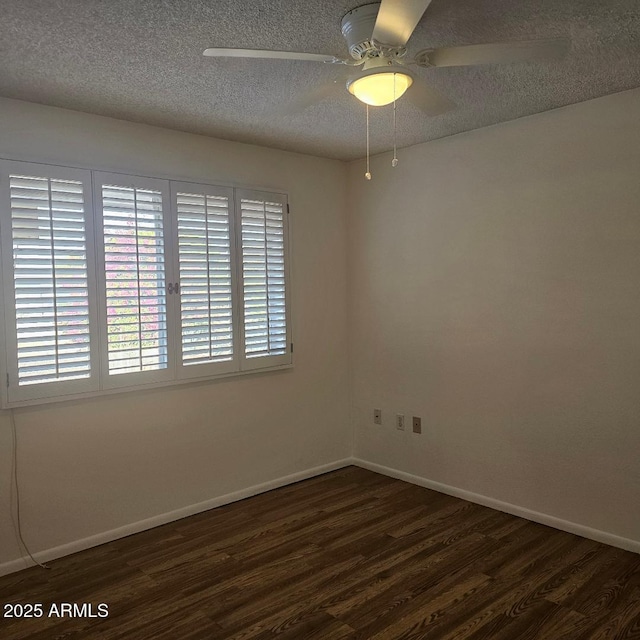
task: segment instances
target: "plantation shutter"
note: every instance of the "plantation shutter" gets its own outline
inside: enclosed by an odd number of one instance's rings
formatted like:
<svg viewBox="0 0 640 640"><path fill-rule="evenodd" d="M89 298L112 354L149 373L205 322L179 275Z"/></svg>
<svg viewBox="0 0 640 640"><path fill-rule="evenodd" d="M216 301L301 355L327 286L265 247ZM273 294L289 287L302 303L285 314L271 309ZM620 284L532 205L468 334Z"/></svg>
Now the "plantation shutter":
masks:
<svg viewBox="0 0 640 640"><path fill-rule="evenodd" d="M184 183L172 183L172 199L175 210L177 245L177 271L179 278L181 365L179 369L179 377L194 377L236 370L238 360L235 346L237 342L233 296L235 275L234 262L233 232L231 218L233 195L232 189Z"/></svg>
<svg viewBox="0 0 640 640"><path fill-rule="evenodd" d="M0 384L0 407L12 407L126 389L284 366L292 363L292 353L288 269L288 204L284 194L0 160L0 233L2 294L0 371L7 384Z"/></svg>
<svg viewBox="0 0 640 640"><path fill-rule="evenodd" d="M81 392L97 388L92 333L95 329L90 202L90 175L83 171L18 163L3 163L3 199L2 214L2 229L5 281L8 323L8 401L15 401Z"/></svg>
<svg viewBox="0 0 640 640"><path fill-rule="evenodd" d="M288 319L287 260L288 237L287 232L287 203L285 195L237 189L238 216L240 223L239 243L241 250L242 284L243 354L243 370L291 363L290 330Z"/></svg>
<svg viewBox="0 0 640 640"><path fill-rule="evenodd" d="M171 378L169 359L170 342L168 330L168 282L166 266L165 234L168 198L165 181L114 175L97 174L96 189L101 212L104 277L103 313L106 343L104 347L106 361L103 365L106 386L127 386Z"/></svg>

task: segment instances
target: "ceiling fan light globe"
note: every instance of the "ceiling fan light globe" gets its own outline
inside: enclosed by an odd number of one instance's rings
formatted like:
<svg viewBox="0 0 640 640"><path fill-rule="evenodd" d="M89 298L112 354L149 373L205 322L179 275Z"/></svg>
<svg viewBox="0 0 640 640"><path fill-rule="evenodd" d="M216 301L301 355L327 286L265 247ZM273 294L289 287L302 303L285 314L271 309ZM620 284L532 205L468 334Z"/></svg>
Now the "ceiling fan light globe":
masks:
<svg viewBox="0 0 640 640"><path fill-rule="evenodd" d="M405 73L397 72L384 71L376 73L369 74L356 79L350 82L347 90L362 102L371 106L382 106L387 105L400 98L412 84L413 80L411 76Z"/></svg>

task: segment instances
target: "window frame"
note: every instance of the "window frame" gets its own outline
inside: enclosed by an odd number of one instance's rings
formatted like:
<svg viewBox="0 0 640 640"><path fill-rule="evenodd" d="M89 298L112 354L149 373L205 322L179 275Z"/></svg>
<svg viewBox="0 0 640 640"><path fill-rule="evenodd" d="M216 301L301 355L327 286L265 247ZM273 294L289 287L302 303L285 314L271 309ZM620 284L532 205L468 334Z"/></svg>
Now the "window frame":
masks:
<svg viewBox="0 0 640 640"><path fill-rule="evenodd" d="M223 380L250 374L282 371L293 368L291 265L289 198L286 190L256 189L167 176L149 177L75 166L51 164L0 158L0 262L3 268L0 301L0 409L62 402L186 384ZM113 184L126 184L136 180L139 187L146 188L155 183L162 186L166 283L175 282L178 275L177 206L173 196L178 192L197 192L204 188L213 194L230 193L229 210L234 338L234 366L213 368L206 365L182 365L180 306L178 296L167 295L167 345L169 366L162 370L166 376L147 376L147 372L109 376L106 346L106 310L101 183L106 178ZM16 340L8 331L14 298L13 283L13 254L10 210L9 174L18 172L12 166L17 166L24 175L38 175L38 167L43 177L73 180L82 175L84 196L89 288L91 352L91 384L83 384L83 379L70 381L35 384L33 394L21 394L15 392L33 385L20 387L10 363L15 362ZM239 217L240 192L283 200L286 331L286 353L281 356L259 356L247 364L244 352L244 308Z"/></svg>

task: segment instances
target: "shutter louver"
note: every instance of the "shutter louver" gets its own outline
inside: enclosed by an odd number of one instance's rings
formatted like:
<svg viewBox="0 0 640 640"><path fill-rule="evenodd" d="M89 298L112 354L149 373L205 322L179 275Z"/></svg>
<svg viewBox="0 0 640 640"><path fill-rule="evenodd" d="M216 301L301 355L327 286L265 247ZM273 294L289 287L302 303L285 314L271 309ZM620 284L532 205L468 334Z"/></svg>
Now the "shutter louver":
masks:
<svg viewBox="0 0 640 640"><path fill-rule="evenodd" d="M278 356L287 354L287 332L285 286L285 233L284 206L282 202L275 202L246 198L240 198L244 318L244 345L245 357L249 359L270 356Z"/></svg>
<svg viewBox="0 0 640 640"><path fill-rule="evenodd" d="M209 363L227 362L233 359L234 352L233 335L233 315L229 205L229 197L204 194L193 194L177 192L178 259L180 279L180 297L182 364L186 366Z"/></svg>
<svg viewBox="0 0 640 640"><path fill-rule="evenodd" d="M91 378L87 245L85 215L84 187L81 181L19 175L9 175L13 253L13 280L15 299L17 371L18 386Z"/></svg>
<svg viewBox="0 0 640 640"><path fill-rule="evenodd" d="M151 189L102 184L103 232L105 271L108 374L113 375L167 369L168 363L167 322L162 192Z"/></svg>

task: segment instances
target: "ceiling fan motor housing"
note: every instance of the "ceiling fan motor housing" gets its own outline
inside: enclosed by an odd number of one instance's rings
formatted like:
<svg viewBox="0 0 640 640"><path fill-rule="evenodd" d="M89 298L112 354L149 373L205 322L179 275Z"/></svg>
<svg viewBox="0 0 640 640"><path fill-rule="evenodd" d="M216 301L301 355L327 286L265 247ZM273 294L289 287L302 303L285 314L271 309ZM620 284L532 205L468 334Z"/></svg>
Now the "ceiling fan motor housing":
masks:
<svg viewBox="0 0 640 640"><path fill-rule="evenodd" d="M347 13L343 18L341 24L342 34L346 41L350 54L354 59L359 60L363 59L370 52L375 50L375 46L371 38L380 6L380 3L374 3L355 8Z"/></svg>

